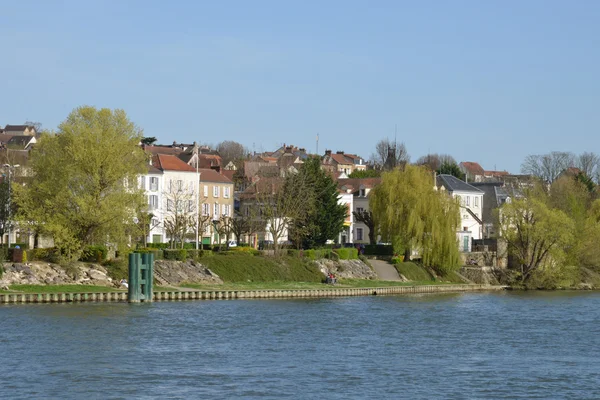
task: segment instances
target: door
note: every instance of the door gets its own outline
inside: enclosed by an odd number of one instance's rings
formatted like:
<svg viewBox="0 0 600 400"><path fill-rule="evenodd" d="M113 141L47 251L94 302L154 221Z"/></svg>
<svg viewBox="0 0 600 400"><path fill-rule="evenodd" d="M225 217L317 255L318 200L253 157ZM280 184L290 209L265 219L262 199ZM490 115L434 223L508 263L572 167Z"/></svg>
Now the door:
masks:
<svg viewBox="0 0 600 400"><path fill-rule="evenodd" d="M468 252L469 250L469 237L467 236L463 236L463 250L464 252Z"/></svg>

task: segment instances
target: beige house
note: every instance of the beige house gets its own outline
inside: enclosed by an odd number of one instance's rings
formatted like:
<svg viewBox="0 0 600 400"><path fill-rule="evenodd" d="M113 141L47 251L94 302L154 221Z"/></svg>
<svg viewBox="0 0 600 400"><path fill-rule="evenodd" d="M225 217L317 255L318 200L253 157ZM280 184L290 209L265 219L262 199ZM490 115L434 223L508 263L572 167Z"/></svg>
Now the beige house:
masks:
<svg viewBox="0 0 600 400"><path fill-rule="evenodd" d="M224 243L226 239L225 235L219 232L219 228L230 219L234 217L234 184L228 177L212 169L204 168L198 170L200 177L200 194L199 192L201 206L200 215L200 219L202 238L203 244L213 244Z"/></svg>

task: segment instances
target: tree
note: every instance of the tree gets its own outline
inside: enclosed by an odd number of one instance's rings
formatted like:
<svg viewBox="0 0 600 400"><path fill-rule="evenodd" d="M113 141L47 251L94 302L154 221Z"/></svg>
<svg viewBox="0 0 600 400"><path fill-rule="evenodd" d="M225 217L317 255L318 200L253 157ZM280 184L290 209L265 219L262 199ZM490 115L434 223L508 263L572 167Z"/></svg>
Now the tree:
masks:
<svg viewBox="0 0 600 400"><path fill-rule="evenodd" d="M413 248L421 251L424 264L433 268L444 275L459 267L459 259L457 239L456 234L460 219L458 202L443 192L435 190L432 186L432 174L426 167L409 165L403 170L396 170L382 174L382 183L371 191L370 205L375 223L379 228L382 238L393 243L395 251L405 253L405 259L409 259Z"/></svg>
<svg viewBox="0 0 600 400"><path fill-rule="evenodd" d="M296 218L293 229L303 232L302 236L296 231L296 238L303 237L302 243L304 248L311 248L324 245L329 240L334 240L343 229L344 223L347 216L347 206L338 202L340 197L336 182L321 167L320 160L314 156L305 160L299 172L293 181L298 182L307 189L299 195L304 197L307 204L306 213L302 218Z"/></svg>
<svg viewBox="0 0 600 400"><path fill-rule="evenodd" d="M454 162L443 161L439 169L437 171L438 174L446 174L451 175L459 179L464 181L466 177L464 173L460 170L459 166Z"/></svg>
<svg viewBox="0 0 600 400"><path fill-rule="evenodd" d="M306 182L297 175L291 174L283 178L278 177L274 178L262 178L253 185L252 193L246 194L249 202L245 207L256 207L260 219L266 230L272 237L275 252L277 255L282 236L289 230L293 223L299 224L308 213L308 208L312 206L311 192Z"/></svg>
<svg viewBox="0 0 600 400"><path fill-rule="evenodd" d="M376 144L375 151L371 156L371 160L375 166L376 166L380 169L389 170L393 169L397 166L402 166L410 162L410 156L404 143L391 142L388 138L381 140Z"/></svg>
<svg viewBox="0 0 600 400"><path fill-rule="evenodd" d="M357 179L366 178L373 178L380 177L382 171L374 169L369 169L367 170L355 170L347 177L352 178L359 178Z"/></svg>
<svg viewBox="0 0 600 400"><path fill-rule="evenodd" d="M596 154L592 152L584 152L577 157L576 162L576 166L580 169L581 173L587 177L592 178L598 178L600 171L600 157Z"/></svg>
<svg viewBox="0 0 600 400"><path fill-rule="evenodd" d="M136 215L134 227L135 227L134 234L138 239L142 243L143 247L147 247L147 240L151 230L158 226L158 222L154 219L155 215L152 213L147 211L147 207L137 210Z"/></svg>
<svg viewBox="0 0 600 400"><path fill-rule="evenodd" d="M29 126L33 126L36 132L37 133L41 133L43 129L42 127L42 123L34 121L27 121L23 124Z"/></svg>
<svg viewBox="0 0 600 400"><path fill-rule="evenodd" d="M174 185L170 186L162 195L166 202L166 211L164 215L164 225L166 233L171 243L171 248L175 248L177 242L183 248L185 240L188 234L196 229L196 210L194 206L195 200L195 195L186 190L178 188Z"/></svg>
<svg viewBox="0 0 600 400"><path fill-rule="evenodd" d="M419 157L415 163L417 165L422 166L426 166L432 171L436 171L441 169L444 164L449 165L457 165L456 161L451 155L445 154L430 153L424 156Z"/></svg>
<svg viewBox="0 0 600 400"><path fill-rule="evenodd" d="M124 244L127 240L128 226L134 222L135 210L145 203L145 198L141 190L137 189L137 176L145 171L146 156L138 146L142 131L130 121L123 110L98 109L85 106L76 109L60 124L56 135L43 134L31 154L31 182L26 186L14 186L15 199L19 207L19 218L23 221L36 221L45 232L52 235L56 245L67 259L77 257L85 244L108 243Z"/></svg>
<svg viewBox="0 0 600 400"><path fill-rule="evenodd" d="M527 174L535 176L543 180L548 183L552 183L556 179L568 168L574 166L575 162L575 156L569 152L556 152L556 151L548 154L540 155L528 155L525 159L521 166L521 171L523 174Z"/></svg>
<svg viewBox="0 0 600 400"><path fill-rule="evenodd" d="M236 162L244 159L248 156L249 152L247 148L238 142L226 140L221 142L217 145L216 149L221 157L223 166L227 165L231 161Z"/></svg>
<svg viewBox="0 0 600 400"><path fill-rule="evenodd" d="M536 270L546 263L556 265L564 261L565 251L573 242L574 223L564 212L549 207L542 201L534 197L524 199L517 199L503 205L499 212L500 234L506 241L510 253L517 257L521 270L521 282L526 282Z"/></svg>
<svg viewBox="0 0 600 400"><path fill-rule="evenodd" d="M144 137L141 139L141 143L145 145L150 145L154 144L157 140L157 138L155 137Z"/></svg>
<svg viewBox="0 0 600 400"><path fill-rule="evenodd" d="M353 214L356 221L364 223L369 229L369 241L371 245L376 244L376 238L375 233L376 231L375 226L375 222L373 217L373 213L370 211L363 210L361 211L354 211Z"/></svg>
<svg viewBox="0 0 600 400"><path fill-rule="evenodd" d="M260 218L256 214L256 208L245 208L245 212L235 211L234 216L231 222L232 226L232 232L235 237L237 242L239 243L243 235L247 235L250 236L261 230L265 228Z"/></svg>

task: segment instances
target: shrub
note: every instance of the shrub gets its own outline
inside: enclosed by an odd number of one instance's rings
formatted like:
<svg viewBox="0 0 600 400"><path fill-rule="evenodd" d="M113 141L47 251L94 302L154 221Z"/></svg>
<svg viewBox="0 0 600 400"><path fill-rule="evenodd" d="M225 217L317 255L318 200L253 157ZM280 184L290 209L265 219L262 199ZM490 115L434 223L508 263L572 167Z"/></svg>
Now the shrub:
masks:
<svg viewBox="0 0 600 400"><path fill-rule="evenodd" d="M28 249L29 247L28 243L11 243L10 247L12 248L16 248L14 247L19 246L20 249Z"/></svg>
<svg viewBox="0 0 600 400"><path fill-rule="evenodd" d="M81 255L79 259L80 261L89 262L101 262L106 260L108 252L106 246L100 245L89 245L84 248Z"/></svg>
<svg viewBox="0 0 600 400"><path fill-rule="evenodd" d="M154 258L154 260L158 260L163 258L163 250L154 248L139 248L135 250L135 253L146 254L153 254Z"/></svg>
<svg viewBox="0 0 600 400"><path fill-rule="evenodd" d="M170 247L170 243L147 243L147 248L162 249L167 249Z"/></svg>
<svg viewBox="0 0 600 400"><path fill-rule="evenodd" d="M335 253L339 256L339 259L344 260L349 260L358 259L358 249L354 248L339 248L332 251Z"/></svg>
<svg viewBox="0 0 600 400"><path fill-rule="evenodd" d="M230 251L238 253L241 252L250 254L255 255L260 255L260 252L252 247L248 246L244 246L244 247L239 246L237 247L233 247L229 248L229 252Z"/></svg>
<svg viewBox="0 0 600 400"><path fill-rule="evenodd" d="M28 251L24 250L23 249L22 262L25 263L28 261L27 258L27 252Z"/></svg>
<svg viewBox="0 0 600 400"><path fill-rule="evenodd" d="M394 255L394 250L392 245L365 245L364 251L364 255L390 256Z"/></svg>
<svg viewBox="0 0 600 400"><path fill-rule="evenodd" d="M187 251L186 249L167 249L163 250L163 256L165 260L172 260L183 261L187 260L188 256Z"/></svg>

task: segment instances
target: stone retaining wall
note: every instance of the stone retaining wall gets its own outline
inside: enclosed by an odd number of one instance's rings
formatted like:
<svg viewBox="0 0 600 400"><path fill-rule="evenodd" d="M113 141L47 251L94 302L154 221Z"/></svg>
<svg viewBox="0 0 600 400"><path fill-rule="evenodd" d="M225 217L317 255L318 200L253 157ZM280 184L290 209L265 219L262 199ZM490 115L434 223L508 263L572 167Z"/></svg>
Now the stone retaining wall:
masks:
<svg viewBox="0 0 600 400"><path fill-rule="evenodd" d="M497 290L504 290L505 286L477 285L428 285L424 286L401 286L370 288L334 288L312 289L276 290L202 291L154 291L154 301L208 300L245 299L301 298L384 295L454 292L463 292ZM41 303L84 302L120 302L127 301L127 292L108 292L106 293L62 293L28 294L21 293L13 294L0 294L0 304Z"/></svg>

